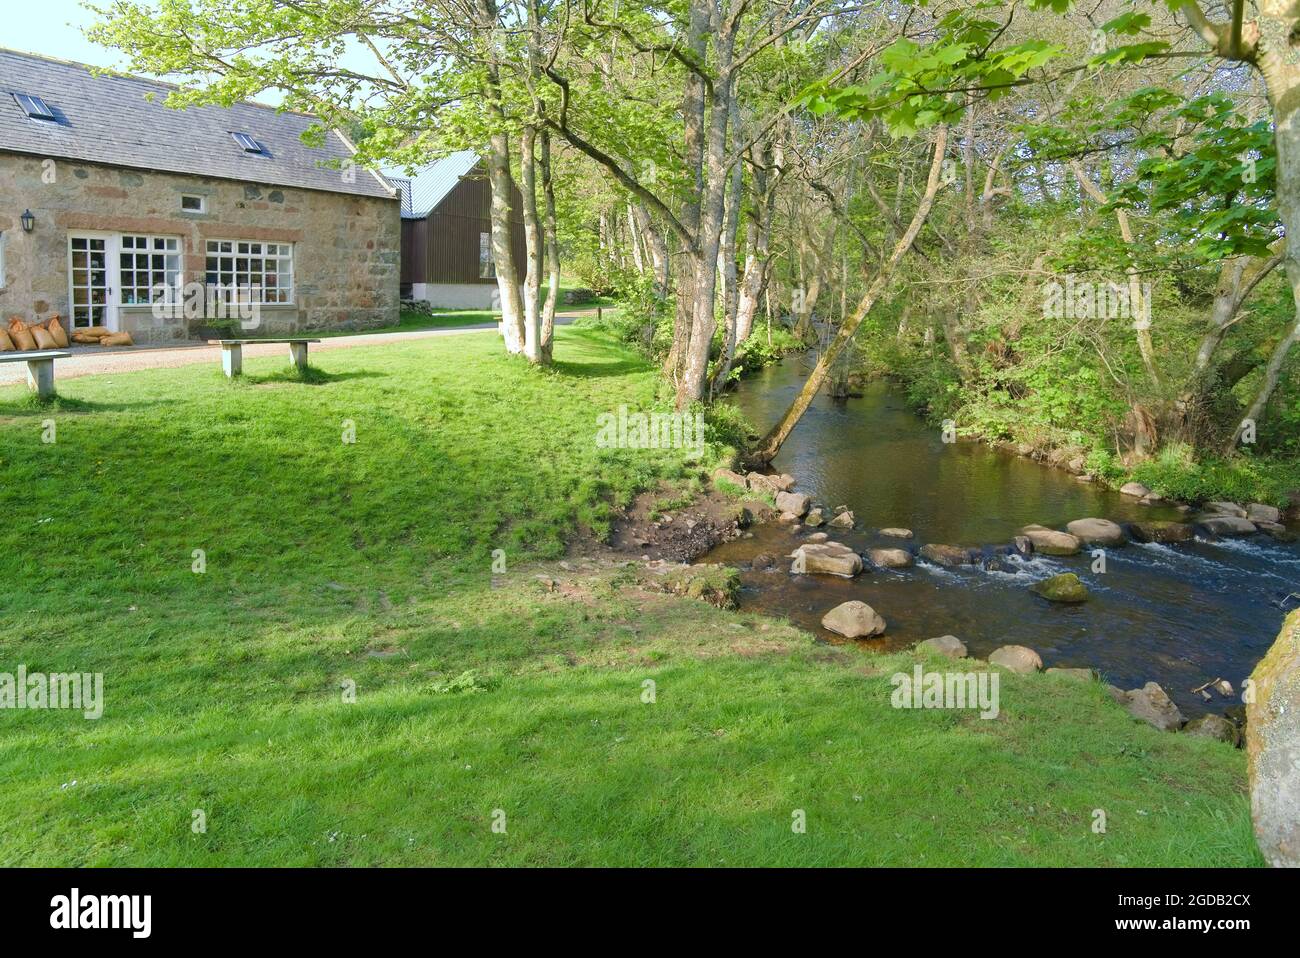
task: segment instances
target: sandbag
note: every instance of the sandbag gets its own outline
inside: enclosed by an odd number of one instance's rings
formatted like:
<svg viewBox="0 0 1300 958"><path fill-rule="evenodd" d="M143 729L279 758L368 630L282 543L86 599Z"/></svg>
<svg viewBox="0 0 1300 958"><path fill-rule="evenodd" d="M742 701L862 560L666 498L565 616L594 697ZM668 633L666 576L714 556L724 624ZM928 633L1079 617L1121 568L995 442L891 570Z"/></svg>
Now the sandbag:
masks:
<svg viewBox="0 0 1300 958"><path fill-rule="evenodd" d="M11 319L9 326L9 335L18 351L30 351L36 349L36 342L27 325L23 323L21 319L15 317Z"/></svg>
<svg viewBox="0 0 1300 958"><path fill-rule="evenodd" d="M87 335L84 331L75 331L70 340L75 343L93 345L99 343L99 337Z"/></svg>
<svg viewBox="0 0 1300 958"><path fill-rule="evenodd" d="M111 334L107 328L100 326L93 326L88 328L75 330L75 334L84 337L81 341L96 341Z"/></svg>
<svg viewBox="0 0 1300 958"><path fill-rule="evenodd" d="M130 346L134 345L131 335L127 332L119 332L110 334L101 338L99 342L101 346Z"/></svg>
<svg viewBox="0 0 1300 958"><path fill-rule="evenodd" d="M57 344L53 337L45 327L38 325L29 327L29 330L35 341L37 348L44 350L57 349Z"/></svg>
<svg viewBox="0 0 1300 958"><path fill-rule="evenodd" d="M68 336L61 323L59 315L56 314L49 319L46 324L46 328L55 343L56 348L67 348L69 344Z"/></svg>
<svg viewBox="0 0 1300 958"><path fill-rule="evenodd" d="M13 351L15 348L14 344L9 336L7 331L0 327L0 352Z"/></svg>

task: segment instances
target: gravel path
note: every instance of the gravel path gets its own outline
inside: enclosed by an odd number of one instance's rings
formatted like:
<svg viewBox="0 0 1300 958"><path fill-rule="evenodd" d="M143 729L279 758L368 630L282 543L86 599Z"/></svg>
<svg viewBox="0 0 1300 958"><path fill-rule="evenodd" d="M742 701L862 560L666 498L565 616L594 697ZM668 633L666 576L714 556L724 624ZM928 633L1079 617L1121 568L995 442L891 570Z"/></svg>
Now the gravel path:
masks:
<svg viewBox="0 0 1300 958"><path fill-rule="evenodd" d="M221 368L221 347L198 343L176 347L137 347L117 349L94 346L75 346L71 348L72 357L54 362L56 386L59 381L93 374L116 373L147 369L176 367L205 363ZM309 356L319 350L330 350L389 344L436 337L460 335L497 329L497 325L490 323L452 328L328 337L309 347ZM282 356L288 363L289 349L287 344L258 344L243 346L244 359L269 356ZM23 382L26 378L26 363L0 363L0 384ZM577 313L556 317L556 325L567 325L573 322Z"/></svg>

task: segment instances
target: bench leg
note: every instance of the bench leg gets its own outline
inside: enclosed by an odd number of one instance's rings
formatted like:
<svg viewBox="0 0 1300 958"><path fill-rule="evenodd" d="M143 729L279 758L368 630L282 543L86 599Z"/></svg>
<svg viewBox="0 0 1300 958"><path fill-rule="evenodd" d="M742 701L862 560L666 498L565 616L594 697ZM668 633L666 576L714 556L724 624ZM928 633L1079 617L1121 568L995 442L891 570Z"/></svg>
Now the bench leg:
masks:
<svg viewBox="0 0 1300 958"><path fill-rule="evenodd" d="M291 364L301 371L307 368L308 343L289 343Z"/></svg>
<svg viewBox="0 0 1300 958"><path fill-rule="evenodd" d="M48 399L54 395L54 363L52 359L37 359L27 361L27 380L30 389L36 393L40 399Z"/></svg>
<svg viewBox="0 0 1300 958"><path fill-rule="evenodd" d="M222 347L222 363L223 371L227 378L232 378L242 375L242 345L227 345Z"/></svg>

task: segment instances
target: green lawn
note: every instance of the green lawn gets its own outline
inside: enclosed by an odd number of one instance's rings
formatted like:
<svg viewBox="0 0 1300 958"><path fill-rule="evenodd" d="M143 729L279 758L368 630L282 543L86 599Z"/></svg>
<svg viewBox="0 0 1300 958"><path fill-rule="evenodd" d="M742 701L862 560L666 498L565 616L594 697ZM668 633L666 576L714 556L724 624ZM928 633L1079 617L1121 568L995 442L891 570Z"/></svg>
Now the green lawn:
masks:
<svg viewBox="0 0 1300 958"><path fill-rule="evenodd" d="M408 332L431 329L454 328L493 324L499 323L499 314L485 310L434 310L431 314L410 310L402 310L398 323L389 326L359 330L339 331L313 331L312 336L316 338L329 338L341 336L366 335L377 333Z"/></svg>
<svg viewBox="0 0 1300 958"><path fill-rule="evenodd" d="M596 449L596 413L653 400L655 370L593 331L560 329L554 370L541 373L502 355L494 333L318 353L306 378L283 372L281 360L247 360L245 382L230 384L207 365L67 380L55 405L39 408L18 387L0 389L0 670L104 672L105 715L95 722L66 711L0 710L0 865L477 864L1255 864L1241 754L1215 742L1162 734L1132 722L1095 687L1047 676L1003 677L1000 718L890 708L890 673L911 668L912 655L875 656L820 646L790 626L637 589L630 570L545 570L561 584L552 592L533 576L577 528L605 529L610 505L655 482L694 474L673 453ZM494 584L489 569L499 547L511 570ZM206 573L191 572L194 549L206 550ZM1091 831L1096 808L1107 813L1106 834ZM791 831L794 811L806 813L806 834ZM206 832L191 830L194 810L205 812ZM642 702L645 680L655 680L655 702ZM505 834L492 830L494 811L504 811ZM58 442L41 442L51 418Z"/></svg>

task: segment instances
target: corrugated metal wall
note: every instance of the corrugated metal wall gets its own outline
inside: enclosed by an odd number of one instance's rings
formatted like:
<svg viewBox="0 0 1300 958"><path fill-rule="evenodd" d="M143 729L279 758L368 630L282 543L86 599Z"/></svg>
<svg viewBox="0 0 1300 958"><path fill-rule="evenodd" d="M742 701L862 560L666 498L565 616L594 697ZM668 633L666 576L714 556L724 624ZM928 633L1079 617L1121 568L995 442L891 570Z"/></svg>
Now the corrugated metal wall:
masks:
<svg viewBox="0 0 1300 958"><path fill-rule="evenodd" d="M405 285L415 283L494 283L495 279L480 277L480 233L490 232L490 186L480 166L459 183L427 218L422 220L402 220L401 283ZM524 268L525 243L522 219L512 223L512 244L521 280ZM511 213L521 210L521 198L516 189Z"/></svg>

